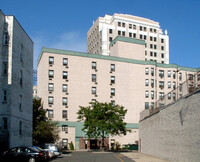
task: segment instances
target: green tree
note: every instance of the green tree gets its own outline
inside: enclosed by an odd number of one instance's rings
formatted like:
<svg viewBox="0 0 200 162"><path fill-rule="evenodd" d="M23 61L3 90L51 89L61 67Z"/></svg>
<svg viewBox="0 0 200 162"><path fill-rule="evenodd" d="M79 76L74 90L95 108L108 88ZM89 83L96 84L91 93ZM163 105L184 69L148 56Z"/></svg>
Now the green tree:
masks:
<svg viewBox="0 0 200 162"><path fill-rule="evenodd" d="M70 150L74 150L74 146L72 141L70 144Z"/></svg>
<svg viewBox="0 0 200 162"><path fill-rule="evenodd" d="M127 131L126 127L126 123L123 121L125 117L125 115L127 111L123 106L115 105L111 103L104 103L96 102L94 103L90 103L90 106L86 107L84 107L80 106L80 108L78 112L77 111L79 121L84 121L84 126L82 130L86 132L86 134L89 138L93 137L98 138L96 137L101 137L102 139L102 146L104 150L104 140L107 135L118 135L122 134L126 135Z"/></svg>
<svg viewBox="0 0 200 162"><path fill-rule="evenodd" d="M34 98L33 101L33 143L34 145L46 143L55 143L59 138L59 131L57 125L59 123L49 120L46 116L46 110L43 109L43 105L41 103L41 99L39 98Z"/></svg>

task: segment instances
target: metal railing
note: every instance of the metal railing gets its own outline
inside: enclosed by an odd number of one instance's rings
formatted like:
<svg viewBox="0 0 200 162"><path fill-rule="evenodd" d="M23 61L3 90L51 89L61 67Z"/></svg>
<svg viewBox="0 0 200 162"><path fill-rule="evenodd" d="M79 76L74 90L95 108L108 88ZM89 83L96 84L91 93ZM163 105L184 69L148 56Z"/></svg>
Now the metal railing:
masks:
<svg viewBox="0 0 200 162"><path fill-rule="evenodd" d="M161 95L159 96L159 100L155 101L153 105L149 106L149 115L155 114L155 113L159 112L159 110L163 107L172 103L180 99L189 94L194 92L198 89L200 89L200 82L199 77L200 73L196 73L198 74L193 75L193 77L191 77L184 82L178 85L180 86L176 87L173 87L173 90L168 93L167 94L163 96Z"/></svg>

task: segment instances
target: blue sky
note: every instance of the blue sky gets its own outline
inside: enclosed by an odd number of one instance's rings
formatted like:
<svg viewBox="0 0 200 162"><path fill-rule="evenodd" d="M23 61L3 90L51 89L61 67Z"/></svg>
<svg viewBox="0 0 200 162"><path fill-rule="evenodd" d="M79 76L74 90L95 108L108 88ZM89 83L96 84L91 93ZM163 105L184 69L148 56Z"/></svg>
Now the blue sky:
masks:
<svg viewBox="0 0 200 162"><path fill-rule="evenodd" d="M0 2L0 8L5 15L14 15L34 42L34 69L36 69L36 62L42 47L45 46L50 48L54 48L78 51L87 52L87 32L91 26L94 19L94 21L100 16L102 17L106 14L123 13L148 18L159 22L163 31L167 28L170 41L170 63L175 63L182 66L193 67L195 68L200 67L200 54L198 49L200 45L199 39L200 35L200 0L98 0L100 1L92 0L6 0Z"/></svg>

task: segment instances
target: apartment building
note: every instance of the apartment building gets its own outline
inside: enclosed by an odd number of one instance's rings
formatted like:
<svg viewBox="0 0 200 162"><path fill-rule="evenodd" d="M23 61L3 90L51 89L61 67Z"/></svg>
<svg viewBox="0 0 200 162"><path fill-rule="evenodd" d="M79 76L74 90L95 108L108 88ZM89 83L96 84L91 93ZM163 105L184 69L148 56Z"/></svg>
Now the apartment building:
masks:
<svg viewBox="0 0 200 162"><path fill-rule="evenodd" d="M155 61L159 63L169 64L169 37L166 29L164 33L160 27L159 23L149 19L125 14L115 14L113 15L106 15L103 17L99 17L89 30L87 34L87 39L88 53L100 54L104 55L108 55L112 56L113 53L110 52L110 43L118 36L128 37L145 41L145 50L142 54L145 58L145 60Z"/></svg>
<svg viewBox="0 0 200 162"><path fill-rule="evenodd" d="M0 137L1 149L7 147L12 147L21 145L25 145L30 146L32 143L32 104L33 66L33 42L27 34L14 16L5 16L0 9L0 92Z"/></svg>
<svg viewBox="0 0 200 162"><path fill-rule="evenodd" d="M84 132L82 131L83 123L77 121L77 112L80 106L88 106L90 101L108 102L112 102L116 104L122 105L128 110L124 121L127 122L127 128L132 131L125 136L110 136L106 139L109 146L115 142L119 142L121 145L126 144L137 144L139 139L138 134L139 115L142 110L147 109L154 105L154 102L163 97L176 87L181 85L189 76L192 77L198 70L198 69L179 66L175 64L164 64L153 61L146 61L144 53L146 49L145 44L145 40L120 36L118 36L109 44L110 55L93 54L87 53L62 50L47 48L44 47L41 52L38 62L38 96L42 98L44 108L47 109L47 117L55 121L58 121L60 128L60 144L66 146L72 141L75 145L76 150L87 148L90 144ZM173 101L174 97L181 97L182 91L180 90L168 98L169 102ZM101 144L99 140L91 139L97 145Z"/></svg>

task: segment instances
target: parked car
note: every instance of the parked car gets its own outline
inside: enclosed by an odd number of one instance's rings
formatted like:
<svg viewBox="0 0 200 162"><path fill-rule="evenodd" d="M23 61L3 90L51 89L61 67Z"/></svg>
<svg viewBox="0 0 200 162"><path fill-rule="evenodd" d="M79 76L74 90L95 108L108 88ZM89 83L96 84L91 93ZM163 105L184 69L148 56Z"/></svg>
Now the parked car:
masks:
<svg viewBox="0 0 200 162"><path fill-rule="evenodd" d="M46 151L41 148L38 146L31 146L34 148L45 153L47 157L47 161L48 160L52 158L51 153L48 152L50 151Z"/></svg>
<svg viewBox="0 0 200 162"><path fill-rule="evenodd" d="M42 144L44 145L39 145L40 147L46 151L48 151L53 152L56 157L62 154L61 153L61 152L58 151L58 149L57 145L53 144Z"/></svg>
<svg viewBox="0 0 200 162"><path fill-rule="evenodd" d="M41 151L32 147L26 147L22 146L20 147L16 147L12 148L7 151L3 153L3 161L14 161L25 162L29 162L46 161L47 159L47 157L45 153L43 152L45 151Z"/></svg>

